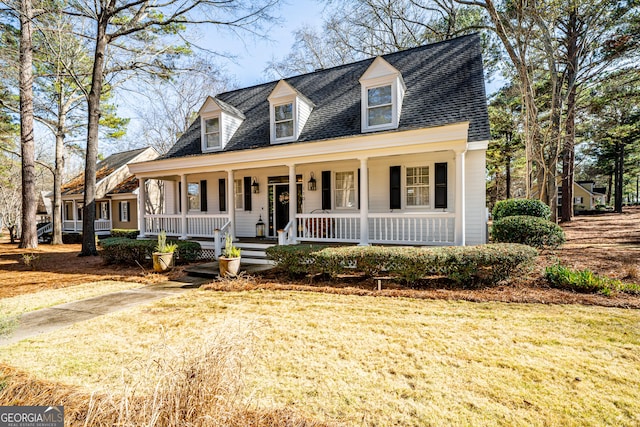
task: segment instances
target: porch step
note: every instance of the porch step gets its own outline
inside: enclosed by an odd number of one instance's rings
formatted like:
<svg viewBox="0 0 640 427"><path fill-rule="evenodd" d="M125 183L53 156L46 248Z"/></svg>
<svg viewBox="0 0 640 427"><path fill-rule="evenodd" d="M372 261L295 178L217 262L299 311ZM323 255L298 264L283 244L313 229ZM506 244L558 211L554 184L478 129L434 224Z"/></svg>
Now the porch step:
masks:
<svg viewBox="0 0 640 427"><path fill-rule="evenodd" d="M271 243L244 242L240 241L234 245L241 250L242 264L265 265L274 265L273 261L267 258L265 251L271 246L275 246L275 242Z"/></svg>

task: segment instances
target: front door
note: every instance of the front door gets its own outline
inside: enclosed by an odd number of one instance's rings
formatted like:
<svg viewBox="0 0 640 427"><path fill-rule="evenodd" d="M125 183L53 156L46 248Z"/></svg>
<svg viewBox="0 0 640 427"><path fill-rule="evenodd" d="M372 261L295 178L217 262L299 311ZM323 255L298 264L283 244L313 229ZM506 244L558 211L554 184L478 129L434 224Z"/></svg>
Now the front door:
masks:
<svg viewBox="0 0 640 427"><path fill-rule="evenodd" d="M289 203L293 200L289 193L288 177L273 177L269 178L269 213L268 236L273 237L277 237L277 230L284 229L290 220L289 213ZM297 185L298 199L297 213L302 213L302 186L301 182L302 178L300 174L296 179L299 181Z"/></svg>
<svg viewBox="0 0 640 427"><path fill-rule="evenodd" d="M289 188L288 184L284 185L279 184L275 186L275 231L280 230L285 228L289 221Z"/></svg>

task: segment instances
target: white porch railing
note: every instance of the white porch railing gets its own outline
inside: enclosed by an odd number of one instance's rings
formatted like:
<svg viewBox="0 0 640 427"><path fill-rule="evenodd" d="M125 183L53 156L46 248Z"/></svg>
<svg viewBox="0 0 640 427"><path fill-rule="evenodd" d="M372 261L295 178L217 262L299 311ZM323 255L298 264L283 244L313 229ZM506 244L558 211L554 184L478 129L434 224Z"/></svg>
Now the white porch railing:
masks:
<svg viewBox="0 0 640 427"><path fill-rule="evenodd" d="M228 232L229 227L231 223L227 220L223 225L223 226L214 230L214 250L215 258L217 259L221 256L222 252L222 247L223 243L226 239L226 235Z"/></svg>
<svg viewBox="0 0 640 427"><path fill-rule="evenodd" d="M68 231L81 232L83 228L83 220L72 221L74 220L64 220L62 223L63 231ZM112 224L111 220L101 219L94 221L94 229L96 232L109 231L112 229Z"/></svg>
<svg viewBox="0 0 640 427"><path fill-rule="evenodd" d="M181 215L151 215L147 214L145 217L145 234L159 234L163 229L168 236L181 236ZM211 235L213 235L213 227L211 230Z"/></svg>
<svg viewBox="0 0 640 427"><path fill-rule="evenodd" d="M287 225L286 225L284 229L277 231L278 235L278 245L286 245L290 244L295 243L293 238L295 231L295 225L296 221L291 219Z"/></svg>
<svg viewBox="0 0 640 427"><path fill-rule="evenodd" d="M455 240L455 213L400 214L380 213L370 213L369 218L369 239L371 243L410 244L453 244Z"/></svg>
<svg viewBox="0 0 640 427"><path fill-rule="evenodd" d="M193 237L209 237L213 236L213 232L216 228L222 230L229 220L227 215L187 215L187 235Z"/></svg>
<svg viewBox="0 0 640 427"><path fill-rule="evenodd" d="M297 230L299 239L307 241L330 242L359 242L360 238L360 214L335 214L320 213L316 214L297 214L298 225Z"/></svg>
<svg viewBox="0 0 640 427"><path fill-rule="evenodd" d="M187 235L190 237L195 237L210 238L214 236L214 229L223 229L225 225L229 220L228 215L187 215ZM167 236L182 236L181 215L147 214L145 217L145 234L157 234L164 230Z"/></svg>

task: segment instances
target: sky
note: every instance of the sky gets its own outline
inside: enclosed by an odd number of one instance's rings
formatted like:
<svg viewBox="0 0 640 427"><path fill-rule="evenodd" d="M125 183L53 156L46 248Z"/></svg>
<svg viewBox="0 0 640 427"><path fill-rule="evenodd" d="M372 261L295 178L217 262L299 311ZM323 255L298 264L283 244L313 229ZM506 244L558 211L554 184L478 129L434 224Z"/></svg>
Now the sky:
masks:
<svg viewBox="0 0 640 427"><path fill-rule="evenodd" d="M265 82L267 78L264 72L271 60L280 59L289 53L294 41L292 33L303 26L312 26L320 28L322 23L322 14L324 5L314 0L291 0L283 2L276 14L280 16L281 22L274 24L267 33L270 40L260 39L253 40L249 37L242 39L227 32L218 32L212 31L206 34L198 44L211 50L219 51L222 46L224 51L233 52L237 55L236 60L223 62L229 75L233 76L239 87L246 87Z"/></svg>

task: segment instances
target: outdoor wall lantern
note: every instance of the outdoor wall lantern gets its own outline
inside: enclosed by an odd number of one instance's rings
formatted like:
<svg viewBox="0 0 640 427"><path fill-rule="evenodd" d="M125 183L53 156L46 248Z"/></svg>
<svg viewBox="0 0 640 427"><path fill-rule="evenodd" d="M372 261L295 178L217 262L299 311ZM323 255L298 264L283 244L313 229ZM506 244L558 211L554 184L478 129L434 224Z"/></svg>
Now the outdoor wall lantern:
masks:
<svg viewBox="0 0 640 427"><path fill-rule="evenodd" d="M317 187L317 183L313 172L311 172L309 181L308 182L308 190L311 191L316 191Z"/></svg>
<svg viewBox="0 0 640 427"><path fill-rule="evenodd" d="M256 224L256 237L260 238L264 238L265 236L266 230L266 226L262 219L261 218L261 214L258 221Z"/></svg>
<svg viewBox="0 0 640 427"><path fill-rule="evenodd" d="M258 183L256 178L254 176L253 181L252 185L251 183L252 190L254 194L258 194L259 192L259 183Z"/></svg>

